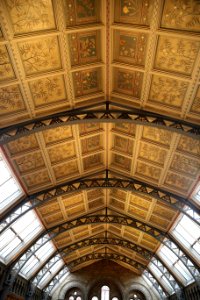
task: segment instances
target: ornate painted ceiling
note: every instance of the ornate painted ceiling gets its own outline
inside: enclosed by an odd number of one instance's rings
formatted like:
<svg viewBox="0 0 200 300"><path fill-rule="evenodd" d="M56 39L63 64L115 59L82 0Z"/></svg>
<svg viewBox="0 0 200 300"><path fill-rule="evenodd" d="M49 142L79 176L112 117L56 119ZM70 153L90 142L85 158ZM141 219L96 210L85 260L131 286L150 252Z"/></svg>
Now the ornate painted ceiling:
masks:
<svg viewBox="0 0 200 300"><path fill-rule="evenodd" d="M126 105L129 109L136 108L157 113L198 124L200 117L200 26L200 5L198 1L154 0L117 0L113 1L85 0L33 0L1 0L0 5L0 122L1 128L49 115L94 104L101 108L107 100L118 105ZM200 141L196 137L188 136L157 127L138 125L122 121L115 124L108 122L88 122L43 130L21 137L6 143L3 147L8 158L27 195L85 176L102 177L101 171L108 169L113 172L113 177L122 178L134 178L151 185L187 198L192 202L192 193L198 181L200 173ZM135 218L163 231L168 232L179 213L176 209L154 197L137 194L119 189L97 189L75 192L65 196L59 196L37 208L38 215L47 229L84 215L104 214L125 215ZM121 224L90 224L69 230L53 239L57 248L61 249L78 241L92 237L117 237L131 241L153 252L159 248L159 242L142 231L122 225ZM66 255L65 260L67 264L83 255L95 252L122 253L145 266L149 261L132 250L125 250L117 245L90 245ZM138 274L142 271L124 264ZM83 267L92 261L80 265L74 269Z"/></svg>

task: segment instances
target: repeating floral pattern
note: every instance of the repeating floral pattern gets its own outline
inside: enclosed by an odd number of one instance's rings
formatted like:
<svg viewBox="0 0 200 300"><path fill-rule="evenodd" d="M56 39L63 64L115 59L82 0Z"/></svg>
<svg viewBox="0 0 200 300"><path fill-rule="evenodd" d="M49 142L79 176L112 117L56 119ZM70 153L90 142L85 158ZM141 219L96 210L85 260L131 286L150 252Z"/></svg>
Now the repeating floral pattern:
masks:
<svg viewBox="0 0 200 300"><path fill-rule="evenodd" d="M55 29L55 24L52 4L51 0L36 0L32 1L28 0L6 0L6 6L10 15L11 20L13 25L14 32L17 34L21 34L49 29Z"/></svg>
<svg viewBox="0 0 200 300"><path fill-rule="evenodd" d="M8 52L5 45L0 45L0 82L3 81L11 79L14 79L15 77L14 71L10 60Z"/></svg>

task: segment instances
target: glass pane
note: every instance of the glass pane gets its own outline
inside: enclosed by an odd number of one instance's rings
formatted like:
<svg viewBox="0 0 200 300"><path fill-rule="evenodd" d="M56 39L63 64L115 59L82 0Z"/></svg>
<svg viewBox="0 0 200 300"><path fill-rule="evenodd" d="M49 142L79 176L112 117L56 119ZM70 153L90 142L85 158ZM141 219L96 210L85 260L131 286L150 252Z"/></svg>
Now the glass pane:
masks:
<svg viewBox="0 0 200 300"><path fill-rule="evenodd" d="M64 264L63 260L61 259L55 263L43 277L39 284L40 287L43 288L47 282L51 280L51 279L58 271Z"/></svg>
<svg viewBox="0 0 200 300"><path fill-rule="evenodd" d="M110 290L108 286L103 286L101 289L101 300L109 300L109 290Z"/></svg>

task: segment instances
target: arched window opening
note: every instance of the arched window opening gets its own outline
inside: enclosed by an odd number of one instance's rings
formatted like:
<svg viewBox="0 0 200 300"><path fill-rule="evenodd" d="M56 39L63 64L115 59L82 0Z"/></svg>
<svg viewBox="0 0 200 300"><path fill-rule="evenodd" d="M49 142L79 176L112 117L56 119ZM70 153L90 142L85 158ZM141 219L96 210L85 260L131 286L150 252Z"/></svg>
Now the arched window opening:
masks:
<svg viewBox="0 0 200 300"><path fill-rule="evenodd" d="M77 287L70 289L66 294L65 299L68 300L82 300L83 298L83 296L81 290L78 288Z"/></svg>
<svg viewBox="0 0 200 300"><path fill-rule="evenodd" d="M129 298L127 299L132 300L145 300L146 299L144 295L140 291L136 290L132 290L129 294Z"/></svg>
<svg viewBox="0 0 200 300"><path fill-rule="evenodd" d="M98 297L94 296L93 295L92 300L98 300Z"/></svg>
<svg viewBox="0 0 200 300"><path fill-rule="evenodd" d="M113 297L112 300L118 300L118 298L117 297Z"/></svg>
<svg viewBox="0 0 200 300"><path fill-rule="evenodd" d="M101 289L101 300L109 300L110 290L108 286L103 286Z"/></svg>

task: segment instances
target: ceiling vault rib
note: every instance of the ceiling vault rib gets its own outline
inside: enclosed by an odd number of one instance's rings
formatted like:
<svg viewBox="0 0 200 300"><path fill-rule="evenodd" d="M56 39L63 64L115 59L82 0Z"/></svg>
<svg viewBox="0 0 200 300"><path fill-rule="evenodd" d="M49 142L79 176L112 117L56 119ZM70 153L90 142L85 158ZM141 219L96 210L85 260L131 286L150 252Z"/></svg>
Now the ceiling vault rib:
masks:
<svg viewBox="0 0 200 300"><path fill-rule="evenodd" d="M108 169L105 173L105 178L95 178L85 177L62 184L56 186L37 193L31 195L25 198L14 207L13 207L1 218L0 223L0 234L4 231L13 223L23 215L32 209L39 207L52 200L59 196L62 196L81 191L85 190L102 188L107 189L117 189L124 190L144 195L145 196L150 196L162 202L167 204L181 212L187 216L200 226L200 219L191 215L191 211L196 213L200 215L200 210L193 204L186 199L182 197L153 186L138 180L132 178L128 179L116 178L108 178ZM23 212L21 210L17 212L18 209L28 202L31 202L31 204L26 206ZM184 209L182 205L186 205L189 209Z"/></svg>
<svg viewBox="0 0 200 300"><path fill-rule="evenodd" d="M89 122L111 122L113 123L122 122L122 121L141 125L157 127L176 132L196 138L200 135L200 126L183 120L155 113L149 111L132 108L121 110L123 109L108 109L106 108L102 109L94 108L93 110L89 110L82 108L58 113L24 122L0 129L0 144L4 144L19 137L26 136L31 134L37 132L61 126L77 124Z"/></svg>
<svg viewBox="0 0 200 300"><path fill-rule="evenodd" d="M77 250L78 249L93 245L116 245L125 248L129 249L138 253L142 256L147 260L152 258L151 262L158 267L161 272L165 275L175 291L181 289L183 285L182 285L180 281L175 278L170 269L166 267L166 266L163 262L157 255L150 251L136 244L124 239L114 238L97 237L97 238L90 239L92 238L82 240L64 247L58 250L58 253L60 253L62 258L66 257L68 255L72 252ZM29 281L33 281L34 277L32 277L33 278ZM40 269L37 273L38 275L39 271L43 268L40 268ZM38 277L36 276L35 276L36 279Z"/></svg>
<svg viewBox="0 0 200 300"><path fill-rule="evenodd" d="M137 229L153 237L166 246L175 254L186 267L194 278L194 280L199 281L200 276L198 264L190 257L190 259L182 248L178 245L173 237L167 233L157 229L150 225L133 218L128 217L124 217L116 215L91 215L89 216L81 217L71 221L65 222L61 224L44 231L33 242L24 249L20 256L16 257L14 261L7 266L11 267L15 274L18 273L25 264L28 259L46 243L54 238L60 234L69 230L83 225L104 223L105 224L119 224L125 226L129 226L133 228ZM45 237L46 233L50 235L50 237Z"/></svg>

